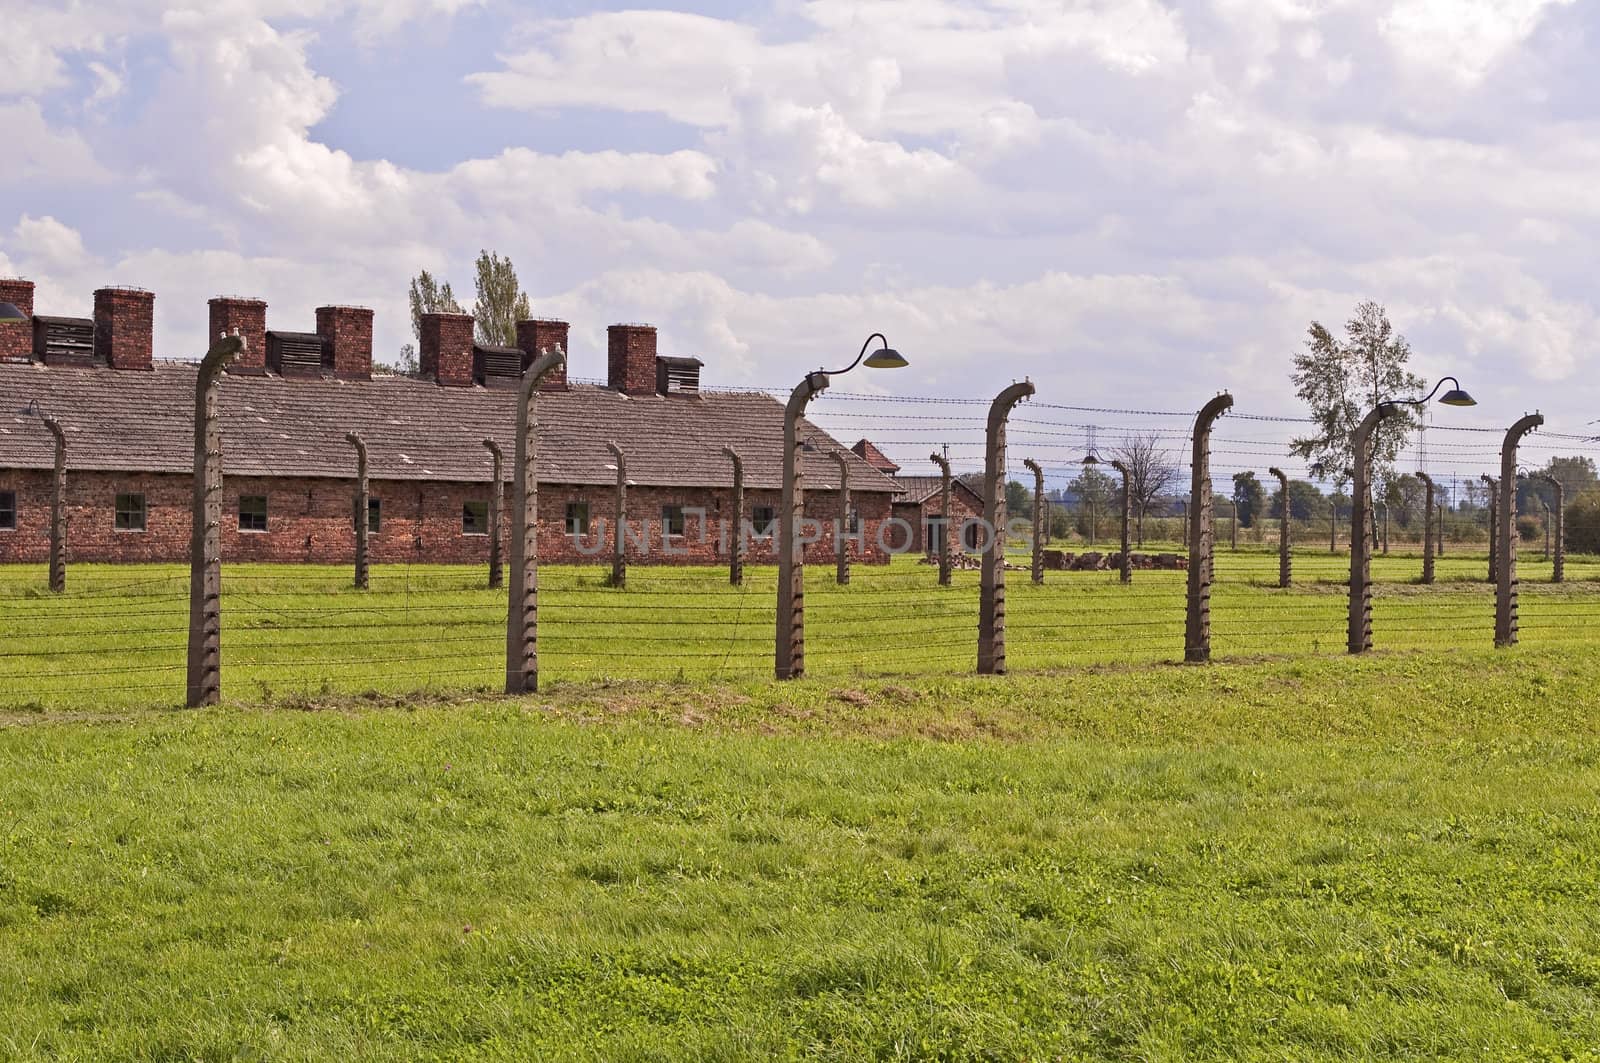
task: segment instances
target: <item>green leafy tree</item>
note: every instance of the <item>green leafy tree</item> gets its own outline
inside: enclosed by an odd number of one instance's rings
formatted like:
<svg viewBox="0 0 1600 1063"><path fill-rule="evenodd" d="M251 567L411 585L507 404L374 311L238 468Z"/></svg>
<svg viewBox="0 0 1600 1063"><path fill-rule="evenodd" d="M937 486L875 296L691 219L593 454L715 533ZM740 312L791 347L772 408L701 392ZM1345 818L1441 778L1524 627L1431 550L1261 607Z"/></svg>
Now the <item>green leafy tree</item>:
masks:
<svg viewBox="0 0 1600 1063"><path fill-rule="evenodd" d="M419 372L419 363L416 346L410 342L401 346L392 365L392 367L396 374L403 376L416 376Z"/></svg>
<svg viewBox="0 0 1600 1063"><path fill-rule="evenodd" d="M1240 526L1244 528L1252 527L1257 517L1265 512L1265 494L1263 486L1253 470L1233 474L1233 490L1232 499Z"/></svg>
<svg viewBox="0 0 1600 1063"><path fill-rule="evenodd" d="M421 318L424 313L462 313L462 307L455 299L449 282L440 283L428 270L423 270L410 282L409 297L414 337L421 343Z"/></svg>
<svg viewBox="0 0 1600 1063"><path fill-rule="evenodd" d="M1294 356L1291 377L1298 397L1307 404L1316 432L1292 441L1290 453L1327 468L1339 490L1347 484L1353 463L1353 434L1363 417L1381 401L1415 397L1425 382L1406 368L1412 350L1404 337L1395 333L1383 307L1371 300L1360 303L1346 323L1342 340L1317 321L1311 322L1304 348ZM1385 484L1394 477L1395 462L1409 435L1419 424L1414 408L1402 406L1397 414L1382 421L1372 436L1370 483Z"/></svg>
<svg viewBox="0 0 1600 1063"><path fill-rule="evenodd" d="M1108 514L1117 495L1116 485L1110 477L1093 466L1084 466L1080 474L1069 483L1068 489L1079 501L1079 515L1078 527L1081 533L1088 534L1091 527L1091 513L1096 527Z"/></svg>
<svg viewBox="0 0 1600 1063"><path fill-rule="evenodd" d="M1328 503L1326 498L1313 483L1302 480L1290 480L1288 488L1290 512L1291 519L1300 521L1325 520L1328 512ZM1282 519L1282 505L1280 493L1274 492L1271 497L1270 505L1271 509L1270 516L1275 519Z"/></svg>
<svg viewBox="0 0 1600 1063"><path fill-rule="evenodd" d="M1577 553L1600 553L1600 489L1592 488L1584 491L1568 501L1565 522L1565 532L1568 548Z"/></svg>
<svg viewBox="0 0 1600 1063"><path fill-rule="evenodd" d="M1416 475L1408 473L1396 476L1386 483L1383 493L1383 499L1390 509L1391 519L1402 528L1409 528L1415 520L1420 521L1426 497L1425 487Z"/></svg>
<svg viewBox="0 0 1600 1063"><path fill-rule="evenodd" d="M1007 482L1005 486L1007 514L1011 516L1023 516L1032 517L1032 493L1025 485L1018 481L1013 480Z"/></svg>
<svg viewBox="0 0 1600 1063"><path fill-rule="evenodd" d="M532 317L528 296L520 288L516 272L509 258L482 249L476 263L476 285L477 299L473 307L478 341L488 345L515 346L517 323Z"/></svg>

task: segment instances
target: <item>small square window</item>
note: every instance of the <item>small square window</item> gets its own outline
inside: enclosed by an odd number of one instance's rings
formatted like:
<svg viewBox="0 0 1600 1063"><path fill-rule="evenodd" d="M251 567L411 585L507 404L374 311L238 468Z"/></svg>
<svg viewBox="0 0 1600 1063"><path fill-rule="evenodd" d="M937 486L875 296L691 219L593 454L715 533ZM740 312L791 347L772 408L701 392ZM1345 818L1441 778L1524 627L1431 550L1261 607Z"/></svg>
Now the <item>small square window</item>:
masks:
<svg viewBox="0 0 1600 1063"><path fill-rule="evenodd" d="M463 506L463 522L462 529L464 535L488 535L488 501L466 501Z"/></svg>
<svg viewBox="0 0 1600 1063"><path fill-rule="evenodd" d="M369 534L378 532L381 528L381 499L368 497L368 522L367 526Z"/></svg>
<svg viewBox="0 0 1600 1063"><path fill-rule="evenodd" d="M146 505L144 493L118 493L115 497L115 529L121 531L133 531L142 532L146 530Z"/></svg>
<svg viewBox="0 0 1600 1063"><path fill-rule="evenodd" d="M0 491L0 530L11 531L16 529L16 497L14 491Z"/></svg>
<svg viewBox="0 0 1600 1063"><path fill-rule="evenodd" d="M567 502L565 521L567 534L574 536L587 535L590 530L589 504L585 501Z"/></svg>
<svg viewBox="0 0 1600 1063"><path fill-rule="evenodd" d="M680 505L664 505L661 509L661 518L664 531L667 536L684 536L686 525L684 507Z"/></svg>
<svg viewBox="0 0 1600 1063"><path fill-rule="evenodd" d="M268 531L268 514L267 495L242 495L239 497L238 526L240 531L263 532Z"/></svg>
<svg viewBox="0 0 1600 1063"><path fill-rule="evenodd" d="M776 530L776 509L771 506L755 506L752 510L752 518L751 522L754 534L759 537L770 537L774 535Z"/></svg>

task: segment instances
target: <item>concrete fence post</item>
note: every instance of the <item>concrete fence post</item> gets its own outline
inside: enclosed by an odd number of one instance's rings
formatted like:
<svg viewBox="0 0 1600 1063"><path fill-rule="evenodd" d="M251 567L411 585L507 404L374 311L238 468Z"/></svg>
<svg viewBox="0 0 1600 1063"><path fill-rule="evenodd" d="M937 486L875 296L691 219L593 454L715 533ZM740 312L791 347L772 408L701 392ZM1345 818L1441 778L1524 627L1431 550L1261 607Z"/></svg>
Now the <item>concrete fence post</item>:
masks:
<svg viewBox="0 0 1600 1063"><path fill-rule="evenodd" d="M1379 503L1382 513L1381 533L1382 537L1381 542L1381 552L1388 555L1389 549L1389 523L1390 509L1388 501Z"/></svg>
<svg viewBox="0 0 1600 1063"><path fill-rule="evenodd" d="M219 421L219 376L228 363L246 348L246 341L237 332L217 338L202 360L195 385L194 458L191 543L190 614L187 654L187 707L214 705L220 700L220 537L222 478L221 431Z"/></svg>
<svg viewBox="0 0 1600 1063"><path fill-rule="evenodd" d="M1549 474L1536 474L1536 478L1543 480L1552 487L1554 504L1551 508L1551 515L1553 519L1553 555L1552 582L1559 583L1564 581L1565 542L1564 537L1564 488L1559 480Z"/></svg>
<svg viewBox="0 0 1600 1063"><path fill-rule="evenodd" d="M1523 437L1544 423L1543 415L1535 413L1521 418L1509 428L1504 438L1501 455L1501 486L1498 517L1498 537L1501 547L1497 568L1495 643L1497 647L1510 647L1518 642L1518 604L1516 508L1517 504L1516 474L1518 445Z"/></svg>
<svg viewBox="0 0 1600 1063"><path fill-rule="evenodd" d="M354 584L356 589L369 590L369 504L368 455L366 445L361 435L351 431L345 438L355 447L357 458L357 485L354 499L355 559Z"/></svg>
<svg viewBox="0 0 1600 1063"><path fill-rule="evenodd" d="M482 443L490 453L492 465L488 509L489 562L488 583L489 589L497 589L503 586L503 548L502 544L503 528L503 452L496 440L486 438Z"/></svg>
<svg viewBox="0 0 1600 1063"><path fill-rule="evenodd" d="M1292 584L1291 529L1292 525L1288 474L1279 468L1272 467L1267 471L1279 481L1280 499L1279 588L1289 588Z"/></svg>
<svg viewBox="0 0 1600 1063"><path fill-rule="evenodd" d="M1330 495L1330 537L1329 542L1330 550L1330 554L1336 554L1337 550L1337 503Z"/></svg>
<svg viewBox="0 0 1600 1063"><path fill-rule="evenodd" d="M1487 474L1481 474L1480 479L1487 485L1488 491L1488 582L1498 585L1497 520L1499 491L1497 479Z"/></svg>
<svg viewBox="0 0 1600 1063"><path fill-rule="evenodd" d="M730 543L729 566L729 578L731 586L742 586L744 582L744 573L746 542L743 519L744 507L744 483L742 459L731 447L723 446L722 453L731 460L733 471L732 504L731 522L733 531Z"/></svg>
<svg viewBox="0 0 1600 1063"><path fill-rule="evenodd" d="M1210 600L1213 571L1214 538L1212 492L1209 461L1211 432L1216 420L1233 405L1233 397L1225 391L1208 402L1198 413L1192 435L1191 488L1187 535L1189 554L1185 635L1185 658L1187 662L1201 663L1210 661Z"/></svg>
<svg viewBox="0 0 1600 1063"><path fill-rule="evenodd" d="M1425 487L1422 576L1420 581L1424 584L1432 584L1435 580L1435 483L1427 473L1418 471L1417 475Z"/></svg>
<svg viewBox="0 0 1600 1063"><path fill-rule="evenodd" d="M1371 531L1371 436L1383 419L1400 414L1401 408L1396 403L1383 402L1374 407L1361 421L1352 436L1353 465L1352 486L1351 556L1347 632L1347 647L1350 654L1364 653L1372 647L1371 613L1372 609L1371 555L1374 543Z"/></svg>
<svg viewBox="0 0 1600 1063"><path fill-rule="evenodd" d="M1033 499L1031 563L1031 580L1034 585L1042 584L1044 580L1043 555L1045 519L1044 506L1044 476L1042 468L1032 458L1024 460L1024 466L1033 472L1035 483Z"/></svg>
<svg viewBox="0 0 1600 1063"><path fill-rule="evenodd" d="M1014 405L1037 391L1032 383L1025 381L1007 387L992 401L987 422L984 486L984 533L987 537L981 566L978 670L980 674L1005 674L1005 587L1006 502L1005 479L1006 421Z"/></svg>
<svg viewBox="0 0 1600 1063"><path fill-rule="evenodd" d="M850 555L849 546L850 538L849 521L850 505L849 468L848 459L843 452L834 452L833 457L837 464L840 478L839 489L839 514L835 526L836 570L836 584L841 585L848 585L850 581Z"/></svg>
<svg viewBox="0 0 1600 1063"><path fill-rule="evenodd" d="M1121 502L1120 539L1121 560L1119 567L1119 581L1125 584L1131 583L1133 567L1131 556L1131 545L1132 501L1130 489L1130 475L1127 466L1117 459L1112 459L1109 464L1120 474L1122 481Z"/></svg>
<svg viewBox="0 0 1600 1063"><path fill-rule="evenodd" d="M775 626L775 674L778 679L801 678L804 674L804 583L805 545L802 527L804 516L804 478L800 463L799 421L811 399L827 388L830 382L830 374L819 370L810 373L793 389L785 406L784 423L783 473L778 522L778 603Z"/></svg>
<svg viewBox="0 0 1600 1063"><path fill-rule="evenodd" d="M614 441L607 441L606 446L612 455L616 473L616 482L614 491L613 550L612 571L610 577L610 587L623 589L626 585L627 569L626 558L627 484L626 461L623 451Z"/></svg>
<svg viewBox="0 0 1600 1063"><path fill-rule="evenodd" d="M1446 534L1445 529L1445 507L1443 503L1437 503L1438 526L1437 541L1437 550L1438 556L1443 557L1445 554Z"/></svg>
<svg viewBox="0 0 1600 1063"><path fill-rule="evenodd" d="M52 593L64 593L66 584L67 521L65 507L67 479L67 454L64 428L57 419L49 415L41 415L44 425L51 433L54 443L49 540L49 588Z"/></svg>
<svg viewBox="0 0 1600 1063"><path fill-rule="evenodd" d="M951 582L950 536L954 526L951 515L951 470L948 460L940 454L934 453L929 457L940 468L941 476L940 513L940 538L937 549L938 567L938 581L940 586L949 586Z"/></svg>
<svg viewBox="0 0 1600 1063"><path fill-rule="evenodd" d="M538 508L536 397L541 379L555 369L564 368L567 359L560 347L541 351L524 372L518 401L510 553L511 586L508 597L506 672L506 692L511 695L538 691L537 611Z"/></svg>

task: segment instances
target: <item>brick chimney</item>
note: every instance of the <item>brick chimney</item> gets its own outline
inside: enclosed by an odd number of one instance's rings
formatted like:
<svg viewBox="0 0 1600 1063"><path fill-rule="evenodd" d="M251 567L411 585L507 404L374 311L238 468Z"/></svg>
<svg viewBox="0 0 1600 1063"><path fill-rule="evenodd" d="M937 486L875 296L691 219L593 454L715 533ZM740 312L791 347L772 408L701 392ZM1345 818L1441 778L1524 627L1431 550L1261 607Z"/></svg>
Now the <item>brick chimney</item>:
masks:
<svg viewBox="0 0 1600 1063"><path fill-rule="evenodd" d="M568 344L569 326L567 322L551 319L537 319L517 322L517 346L524 352L525 364L537 356L541 350L559 348L570 356ZM568 391L566 366L564 365L545 376L540 384L540 391Z"/></svg>
<svg viewBox="0 0 1600 1063"><path fill-rule="evenodd" d="M0 324L0 362L26 362L31 360L33 344L33 329L31 321L13 324ZM7 302L14 305L31 319L33 315L35 284L28 280L6 278L0 280L0 302Z"/></svg>
<svg viewBox="0 0 1600 1063"><path fill-rule="evenodd" d="M209 300L208 347L222 335L238 330L246 340L246 349L229 365L228 373L263 375L266 371L266 302L257 299L236 297L217 297Z"/></svg>
<svg viewBox="0 0 1600 1063"><path fill-rule="evenodd" d="M421 339L419 357L419 367L422 377L432 377L441 386L471 386L474 382L474 359L473 344L474 318L470 314L452 313L426 313L421 316Z"/></svg>
<svg viewBox="0 0 1600 1063"><path fill-rule="evenodd" d="M334 375L338 378L352 380L370 380L372 365L372 333L373 311L365 308L342 306L324 306L316 309L316 330L331 351Z"/></svg>
<svg viewBox="0 0 1600 1063"><path fill-rule="evenodd" d="M151 370L153 355L153 312L154 294L142 289L122 287L107 287L94 292L94 347L96 360L120 370Z"/></svg>
<svg viewBox="0 0 1600 1063"><path fill-rule="evenodd" d="M608 387L632 395L655 394L657 390L657 333L654 326L638 324L616 324L608 327Z"/></svg>

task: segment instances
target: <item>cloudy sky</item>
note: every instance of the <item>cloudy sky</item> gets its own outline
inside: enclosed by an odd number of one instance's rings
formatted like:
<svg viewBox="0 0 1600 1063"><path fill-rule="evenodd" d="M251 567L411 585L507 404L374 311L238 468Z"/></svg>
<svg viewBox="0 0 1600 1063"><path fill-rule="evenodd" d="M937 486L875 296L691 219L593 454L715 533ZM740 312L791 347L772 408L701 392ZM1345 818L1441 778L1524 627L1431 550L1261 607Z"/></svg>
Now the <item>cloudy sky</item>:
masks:
<svg viewBox="0 0 1600 1063"><path fill-rule="evenodd" d="M1310 318L1340 322L1360 298L1380 299L1415 346L1419 373L1455 372L1485 403L1470 415L1498 425L1536 406L1567 428L1598 416L1595 356L1600 223L1600 4L1567 0L781 0L616 8L564 0L179 0L10 0L0 30L0 272L37 280L40 312L87 313L94 286L124 282L156 291L158 356L190 357L202 349L206 298L223 292L266 298L272 328L310 328L314 306L334 301L375 307L380 361L409 339L406 278L426 266L470 290L470 262L481 246L511 255L539 314L574 322L574 376L603 376L604 325L644 319L662 327L662 352L702 356L708 384L790 385L805 369L851 357L868 331L884 330L915 368L851 383L933 395L984 395L1025 374L1056 402L1193 408L1226 386L1246 411L1294 413L1287 366Z"/></svg>

